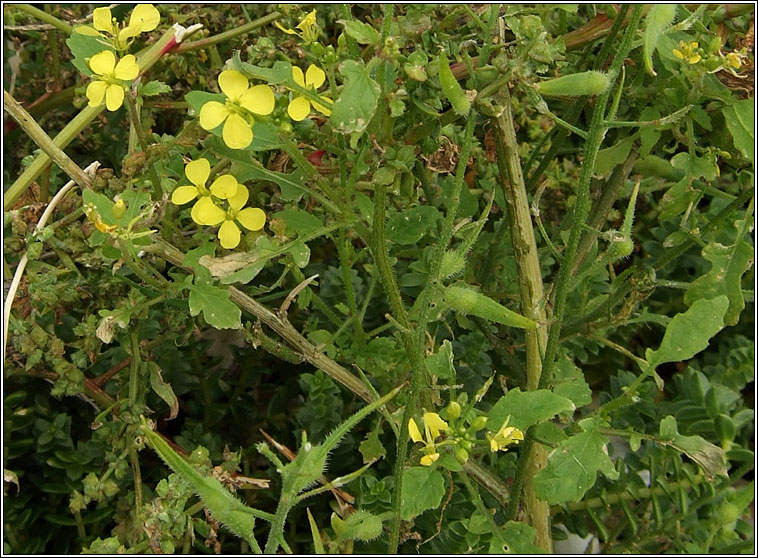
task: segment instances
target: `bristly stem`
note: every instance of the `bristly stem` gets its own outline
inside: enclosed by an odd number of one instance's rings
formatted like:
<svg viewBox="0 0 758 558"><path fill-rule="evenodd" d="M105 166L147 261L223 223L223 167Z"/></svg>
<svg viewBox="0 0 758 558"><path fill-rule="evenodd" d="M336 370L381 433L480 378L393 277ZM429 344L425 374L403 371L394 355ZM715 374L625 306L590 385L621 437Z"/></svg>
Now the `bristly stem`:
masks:
<svg viewBox="0 0 758 558"><path fill-rule="evenodd" d="M423 360L427 321L431 310L431 303L438 284L438 278L443 256L452 238L455 219L460 205L462 187L469 157L472 150L477 113L469 114L466 125L457 170L444 221L430 262L428 280L417 301L419 314L414 333L414 345L410 354L412 370L411 382L400 428L401 434L398 439L396 460L393 472L395 485L393 495L392 507L394 514L391 525L388 552L392 554L397 553L399 540L401 495L402 489L402 475L408 454L408 441L403 434L410 419L414 414L422 382L426 375Z"/></svg>

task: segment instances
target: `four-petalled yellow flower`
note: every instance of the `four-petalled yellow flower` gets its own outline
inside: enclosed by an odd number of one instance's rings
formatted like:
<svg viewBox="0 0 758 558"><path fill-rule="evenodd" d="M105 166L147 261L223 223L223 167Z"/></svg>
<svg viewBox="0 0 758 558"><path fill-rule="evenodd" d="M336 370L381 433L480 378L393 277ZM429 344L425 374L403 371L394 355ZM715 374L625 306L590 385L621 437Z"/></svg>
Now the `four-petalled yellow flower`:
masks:
<svg viewBox="0 0 758 558"><path fill-rule="evenodd" d="M319 28L316 22L316 10L314 9L303 18L295 28L300 31L284 28L278 21L274 23L276 27L288 34L297 35L301 37L306 43L311 43L317 40L319 33Z"/></svg>
<svg viewBox="0 0 758 558"><path fill-rule="evenodd" d="M273 112L275 101L273 93L270 87L266 85L258 85L251 87L246 77L239 72L232 70L227 70L220 73L218 80L219 85L226 98L226 102L209 101L202 106L199 116L201 128L209 131L224 123L222 135L225 144L229 147L235 149L244 149L253 141L252 127L255 121L250 113L261 115L268 115Z"/></svg>
<svg viewBox="0 0 758 558"><path fill-rule="evenodd" d="M93 36L110 37L110 41L117 50L124 51L128 48L132 40L141 33L154 30L160 22L160 13L152 4L138 4L133 11L127 25L120 29L117 21L112 17L110 8L106 7L96 8L93 13L93 27L87 26L78 26L74 30L82 34Z"/></svg>
<svg viewBox="0 0 758 558"><path fill-rule="evenodd" d="M412 418L409 420L408 427L410 438L415 442L426 444L425 445L424 451L425 455L420 459L420 464L426 466L432 465L440 456L436 449L435 440L440 436L440 432L448 430L448 424L436 413L424 412L423 417L425 435L423 438L418 427Z"/></svg>
<svg viewBox="0 0 758 558"><path fill-rule="evenodd" d="M508 446L515 444L524 439L523 432L519 429L508 425L510 419L510 415L504 422L498 432L493 435L491 433L487 433L487 437L490 442L490 448L493 453L501 450L506 451Z"/></svg>
<svg viewBox="0 0 758 558"><path fill-rule="evenodd" d="M330 109L302 95L294 97L288 106L287 110L290 117L296 121L300 121L306 118L311 111L311 106L328 117L332 114ZM325 81L325 74L323 70L314 65L310 65L304 75L302 70L298 67L292 66L293 79L297 85L309 89L316 91ZM323 96L319 97L331 102L330 98Z"/></svg>
<svg viewBox="0 0 758 558"><path fill-rule="evenodd" d="M226 174L217 178L209 188L205 187L210 174L210 162L206 159L202 158L191 162L185 166L185 174L193 185L180 186L173 191L171 201L177 205L183 205L199 197L191 211L191 218L199 225L217 225L225 217L225 212L213 202L212 196L222 199L230 199L238 193L238 189L243 189L247 192L246 188L240 186L237 181L232 175Z"/></svg>
<svg viewBox="0 0 758 558"><path fill-rule="evenodd" d="M125 86L123 82L135 79L139 73L139 67L133 55L126 55L116 63L116 57L112 51L106 50L92 56L89 60L90 69L96 74L96 78L87 86L86 93L90 107L99 106L105 98L106 107L110 111L116 111L123 103L125 92Z"/></svg>
<svg viewBox="0 0 758 558"><path fill-rule="evenodd" d="M240 185L235 195L227 200L230 208L225 212L216 215L218 222L209 224L213 225L221 223L218 233L218 237L222 246L227 249L233 249L238 246L241 238L240 230L235 221L247 229L253 231L257 231L263 228L266 218L264 211L259 208L249 207L242 209L248 200L249 194L247 187Z"/></svg>
<svg viewBox="0 0 758 558"><path fill-rule="evenodd" d="M698 42L691 42L679 41L679 48L672 49L674 56L680 59L685 60L690 64L693 65L697 63L701 60L701 55L695 50L698 49Z"/></svg>

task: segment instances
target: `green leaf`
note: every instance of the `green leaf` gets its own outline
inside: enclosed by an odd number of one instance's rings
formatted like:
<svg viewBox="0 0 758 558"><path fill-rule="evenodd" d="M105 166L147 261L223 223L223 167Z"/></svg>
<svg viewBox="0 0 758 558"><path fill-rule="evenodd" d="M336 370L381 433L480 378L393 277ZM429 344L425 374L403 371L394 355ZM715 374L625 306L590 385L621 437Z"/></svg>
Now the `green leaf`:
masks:
<svg viewBox="0 0 758 558"><path fill-rule="evenodd" d="M66 41L66 43L73 56L72 64L85 76L94 76L86 60L97 54L105 50L109 50L115 53L114 48L106 38L102 36L82 34L78 32L73 32Z"/></svg>
<svg viewBox="0 0 758 558"><path fill-rule="evenodd" d="M546 554L545 550L534 544L536 533L536 529L531 526L521 522L513 521L508 521L505 525L502 531L502 540L499 534L493 534L489 550L489 554L497 554L501 553L522 555L541 554Z"/></svg>
<svg viewBox="0 0 758 558"><path fill-rule="evenodd" d="M549 390L543 389L534 391L522 392L519 387L511 390L495 404L489 413L486 428L491 431L496 432L510 414L509 426L515 426L523 431L534 424L551 419L556 415L562 412L573 411L575 407L572 401Z"/></svg>
<svg viewBox="0 0 758 558"><path fill-rule="evenodd" d="M375 45L379 43L380 37L379 33L372 27L368 24L357 20L351 20L347 21L343 20L339 20L336 22L345 26L345 33L356 40L359 44L368 45Z"/></svg>
<svg viewBox="0 0 758 558"><path fill-rule="evenodd" d="M728 309L724 317L725 324L733 326L737 324L741 313L745 306L744 298L742 292L742 276L753 265L753 248L742 239L738 239L734 246L727 246L714 242L708 243L702 250L703 257L711 263L711 269L691 283L685 294L684 301L688 306L698 300L711 298L721 295L727 296L729 301Z"/></svg>
<svg viewBox="0 0 758 558"><path fill-rule="evenodd" d="M619 475L606 451L607 438L598 432L594 421L585 420L580 423L581 427L589 426L586 431L570 437L548 454L548 465L534 476L535 492L538 498L552 505L572 501L579 501L594 484L599 470L607 479L616 480Z"/></svg>
<svg viewBox="0 0 758 558"><path fill-rule="evenodd" d="M182 265L185 268L191 269L195 277L194 281L197 285L210 283L212 279L211 274L207 268L198 261L204 256L213 257L215 253L216 247L215 242L205 242L200 246L186 252Z"/></svg>
<svg viewBox="0 0 758 558"><path fill-rule="evenodd" d="M652 6L645 19L645 28L643 36L643 56L645 67L649 74L657 75L653 68L652 54L659 39L666 29L670 27L675 15L676 9L676 5L661 4Z"/></svg>
<svg viewBox="0 0 758 558"><path fill-rule="evenodd" d="M444 340L438 352L425 357L425 364L427 371L441 379L446 379L455 380L455 368L453 364L453 351L451 342L448 340Z"/></svg>
<svg viewBox="0 0 758 558"><path fill-rule="evenodd" d="M289 209L273 214L271 218L278 219L284 222L288 230L299 235L308 235L324 227L320 219L304 210L292 209Z"/></svg>
<svg viewBox="0 0 758 558"><path fill-rule="evenodd" d="M716 476L728 476L728 472L726 459L726 455L722 448L718 447L699 436L686 436L677 434L671 442L667 444L683 452L700 466L708 478L713 478Z"/></svg>
<svg viewBox="0 0 758 558"><path fill-rule="evenodd" d="M440 505L445 492L445 485L443 475L434 467L411 467L403 472L401 503L401 518L408 521L429 509L435 509Z"/></svg>
<svg viewBox="0 0 758 558"><path fill-rule="evenodd" d="M162 82L153 80L143 85L140 85L138 89L139 94L146 97L149 96L156 96L165 93L171 92L171 88L166 84Z"/></svg>
<svg viewBox="0 0 758 558"><path fill-rule="evenodd" d="M282 250L277 240L266 236L256 237L254 249L244 252L235 252L226 256L218 258L204 256L199 259L199 263L208 269L214 277L219 277L223 284L228 284L239 282L244 284L249 282L260 272L267 261L272 258L286 253L286 249Z"/></svg>
<svg viewBox="0 0 758 558"><path fill-rule="evenodd" d="M209 324L217 329L241 329L241 311L229 298L229 290L209 285L198 285L184 284L183 287L190 289L189 306L191 315L196 316L202 312L204 318Z"/></svg>
<svg viewBox="0 0 758 558"><path fill-rule="evenodd" d="M735 147L741 152L744 157L754 164L754 151L755 147L754 130L754 98L742 99L744 100L735 101L725 107L723 111L727 127L733 139Z"/></svg>
<svg viewBox="0 0 758 558"><path fill-rule="evenodd" d="M571 400L577 408L588 404L592 402L592 391L585 380L581 371L567 355L562 358L558 358L556 362L556 367L553 380L553 392L566 398Z"/></svg>
<svg viewBox="0 0 758 558"><path fill-rule="evenodd" d="M170 384L166 383L163 379L161 373L161 369L156 362L149 361L142 364L143 368L148 370L151 386L154 392L169 406L170 414L167 420L172 420L177 416L179 408L178 400Z"/></svg>
<svg viewBox="0 0 758 558"><path fill-rule="evenodd" d="M607 178L616 166L623 163L627 158L635 141L636 135L632 135L615 143L613 146L599 150L597 156L597 161L594 172L595 175L602 178Z"/></svg>
<svg viewBox="0 0 758 558"><path fill-rule="evenodd" d="M369 75L368 70L363 64L352 60L346 60L341 64L340 71L345 81L343 88L338 98L333 105L330 121L336 131L346 134L365 131L376 110L380 91L380 87Z"/></svg>
<svg viewBox="0 0 758 558"><path fill-rule="evenodd" d="M389 219L387 225L387 238L399 244L406 245L416 244L436 223L442 214L434 207L425 205L410 208L393 214Z"/></svg>
<svg viewBox="0 0 758 558"><path fill-rule="evenodd" d="M729 305L729 300L725 294L711 299L702 299L695 302L686 312L675 315L668 324L663 339L659 348L655 350L648 348L646 352L646 359L653 368L663 363L687 360L706 348L710 339L723 328L725 315Z"/></svg>
<svg viewBox="0 0 758 558"><path fill-rule="evenodd" d="M386 450L379 438L381 431L379 427L368 434L365 440L362 441L359 446L359 450L363 458L363 463L366 464L386 456Z"/></svg>

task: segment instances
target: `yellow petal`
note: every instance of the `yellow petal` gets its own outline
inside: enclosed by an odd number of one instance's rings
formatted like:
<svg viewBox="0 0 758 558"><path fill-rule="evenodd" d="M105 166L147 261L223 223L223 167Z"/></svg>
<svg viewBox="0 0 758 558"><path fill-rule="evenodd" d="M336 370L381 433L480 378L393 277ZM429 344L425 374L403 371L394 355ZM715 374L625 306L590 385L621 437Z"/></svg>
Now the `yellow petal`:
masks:
<svg viewBox="0 0 758 558"><path fill-rule="evenodd" d="M138 27L143 32L150 31L156 28L160 21L160 13L152 4L138 4L132 12L129 22L129 27Z"/></svg>
<svg viewBox="0 0 758 558"><path fill-rule="evenodd" d="M315 102L311 102L312 106L317 110L323 114L327 116L331 116L331 109L325 106ZM320 98L331 102L330 98L324 96L320 96Z"/></svg>
<svg viewBox="0 0 758 558"><path fill-rule="evenodd" d="M289 103L287 111L290 117L291 118L296 121L300 121L306 118L310 113L311 104L309 100L302 96L297 96Z"/></svg>
<svg viewBox="0 0 758 558"><path fill-rule="evenodd" d="M95 80L89 84L86 90L86 95L89 100L88 106L93 107L98 106L102 104L106 89L108 85L107 82L100 80Z"/></svg>
<svg viewBox="0 0 758 558"><path fill-rule="evenodd" d="M491 452L496 452L500 449L498 444L494 438L490 438L490 446Z"/></svg>
<svg viewBox="0 0 758 558"><path fill-rule="evenodd" d="M693 54L688 58L688 62L691 64L695 64L701 60L701 56L698 54Z"/></svg>
<svg viewBox="0 0 758 558"><path fill-rule="evenodd" d="M438 453L432 453L434 454L424 455L420 460L420 464L424 466L430 466L439 458L440 454Z"/></svg>
<svg viewBox="0 0 758 558"><path fill-rule="evenodd" d="M287 34L295 35L299 34L297 32L291 29L288 29L284 27L277 21L273 23L275 26Z"/></svg>
<svg viewBox="0 0 758 558"><path fill-rule="evenodd" d="M237 102L242 94L248 89L249 83L246 77L242 74L234 70L227 70L220 73L218 80L219 85L222 91L228 98L234 102Z"/></svg>
<svg viewBox="0 0 758 558"><path fill-rule="evenodd" d="M224 221L226 214L223 210L214 204L209 196L201 196L197 203L193 207L191 211L191 217L197 224L204 225L215 226Z"/></svg>
<svg viewBox="0 0 758 558"><path fill-rule="evenodd" d="M680 59L684 59L684 54L678 49L673 49L673 53L675 57Z"/></svg>
<svg viewBox="0 0 758 558"><path fill-rule="evenodd" d="M248 230L255 231L261 230L265 224L266 220L265 212L262 209L249 207L242 210L238 213L236 218L239 223Z"/></svg>
<svg viewBox="0 0 758 558"><path fill-rule="evenodd" d="M318 88L324 83L325 79L325 72L321 69L315 65L311 64L306 71L305 80L306 87L311 87Z"/></svg>
<svg viewBox="0 0 758 558"><path fill-rule="evenodd" d="M200 158L187 164L185 168L185 174L192 184L196 186L204 186L210 174L210 164L208 160L204 158Z"/></svg>
<svg viewBox="0 0 758 558"><path fill-rule="evenodd" d="M296 27L303 30L316 24L316 10L314 9L302 19Z"/></svg>
<svg viewBox="0 0 758 558"><path fill-rule="evenodd" d="M118 36L118 40L121 45L125 44L128 39L133 38L137 36L141 33L141 28L138 26L128 26L119 31Z"/></svg>
<svg viewBox="0 0 758 558"><path fill-rule="evenodd" d="M241 95L239 99L239 104L246 109L256 114L263 115L267 115L272 113L275 105L275 100L273 92L269 86L265 85L258 85L250 88Z"/></svg>
<svg viewBox="0 0 758 558"><path fill-rule="evenodd" d="M430 413L428 412L423 415L424 424L429 427L433 438L439 437L440 431L444 431L448 430L448 424L436 413Z"/></svg>
<svg viewBox="0 0 758 558"><path fill-rule="evenodd" d="M196 187L187 185L188 186L181 186L176 188L172 193L171 201L176 205L181 205L185 204L194 199L198 196L198 191Z"/></svg>
<svg viewBox="0 0 758 558"><path fill-rule="evenodd" d="M93 12L93 22L94 28L100 31L105 31L111 34L113 33L113 25L111 12L108 7L101 7L95 9Z"/></svg>
<svg viewBox="0 0 758 558"><path fill-rule="evenodd" d="M123 103L125 92L122 86L114 84L111 84L107 87L105 96L106 106L109 111L114 111L121 107Z"/></svg>
<svg viewBox="0 0 758 558"><path fill-rule="evenodd" d="M74 28L74 32L84 35L89 36L98 36L103 37L103 35L92 27L84 25L81 25Z"/></svg>
<svg viewBox="0 0 758 558"><path fill-rule="evenodd" d="M114 75L117 79L124 80L132 80L136 78L139 73L139 67L134 56L130 54L123 57L116 65L114 71Z"/></svg>
<svg viewBox="0 0 758 558"><path fill-rule="evenodd" d="M215 196L222 199L229 199L235 195L240 187L236 179L231 174L226 174L217 178L213 183L210 188L211 193Z"/></svg>
<svg viewBox="0 0 758 558"><path fill-rule="evenodd" d="M199 116L200 126L204 129L209 131L214 129L222 123L226 119L229 114L229 109L222 103L215 101L210 101L202 105Z"/></svg>
<svg viewBox="0 0 758 558"><path fill-rule="evenodd" d="M296 84L302 87L305 87L305 81L303 72L298 66L293 66L292 68L293 80Z"/></svg>
<svg viewBox="0 0 758 558"><path fill-rule="evenodd" d="M225 122L222 134L225 144L232 149L243 149L252 143L253 135L252 130L246 121L242 117L237 114L230 114Z"/></svg>
<svg viewBox="0 0 758 558"><path fill-rule="evenodd" d="M232 209L239 210L245 205L249 197L249 192L246 186L242 184L239 184L236 193L231 197L228 200L229 205Z"/></svg>
<svg viewBox="0 0 758 558"><path fill-rule="evenodd" d="M409 433L411 438L414 442L423 443L423 438L418 427L413 418L409 419L408 427Z"/></svg>
<svg viewBox="0 0 758 558"><path fill-rule="evenodd" d="M111 75L115 69L116 59L115 55L111 50L106 50L92 56L89 61L89 65L93 72L99 75Z"/></svg>
<svg viewBox="0 0 758 558"><path fill-rule="evenodd" d="M238 247L240 240L240 230L234 222L230 220L225 220L218 231L218 237L223 247L227 249L232 249Z"/></svg>

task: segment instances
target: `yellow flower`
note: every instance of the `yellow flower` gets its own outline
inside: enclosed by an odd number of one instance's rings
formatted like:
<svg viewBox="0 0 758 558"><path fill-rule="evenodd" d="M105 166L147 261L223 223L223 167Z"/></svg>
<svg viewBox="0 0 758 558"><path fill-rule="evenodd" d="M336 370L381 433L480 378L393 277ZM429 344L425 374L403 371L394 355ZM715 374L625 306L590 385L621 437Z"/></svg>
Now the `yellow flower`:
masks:
<svg viewBox="0 0 758 558"><path fill-rule="evenodd" d="M193 185L180 186L173 191L171 201L177 205L183 205L199 197L191 211L191 218L199 225L216 225L224 219L225 212L213 202L212 196L222 199L228 199L236 195L239 189L247 190L240 186L235 178L228 174L218 177L208 189L205 185L210 174L210 164L207 159L201 158L186 165L185 174Z"/></svg>
<svg viewBox="0 0 758 558"><path fill-rule="evenodd" d="M110 41L117 50L124 51L128 48L132 40L141 33L154 30L160 22L160 13L152 4L138 4L132 12L128 25L120 29L117 21L112 17L110 8L106 7L96 8L93 13L93 27L85 26L76 27L75 31L85 35L105 37L104 33L110 37Z"/></svg>
<svg viewBox="0 0 758 558"><path fill-rule="evenodd" d="M523 433L519 428L507 426L511 416L509 416L498 431L494 436L488 432L487 437L490 442L490 447L492 452L496 452L502 450L507 451L507 447L510 445L515 444L524 439Z"/></svg>
<svg viewBox="0 0 758 558"><path fill-rule="evenodd" d="M725 65L730 68L735 69L740 69L742 65L741 59L741 55L736 52L729 52L725 57Z"/></svg>
<svg viewBox="0 0 758 558"><path fill-rule="evenodd" d="M273 92L269 86L265 85L250 86L246 77L239 72L232 70L225 70L219 75L218 82L221 89L227 99L225 103L210 101L203 105L199 115L201 127L209 131L224 123L222 134L223 140L228 147L235 149L243 149L249 145L253 139L252 127L255 121L250 113L261 115L267 115L273 112L275 102Z"/></svg>
<svg viewBox="0 0 758 558"><path fill-rule="evenodd" d="M425 454L420 461L420 465L429 466L435 462L440 456L436 449L435 441L439 436L441 431L448 431L448 424L436 413L430 413L426 412L423 416L423 420L425 433L425 437L422 437L420 430L412 418L409 420L408 427L410 438L415 442L425 444L424 452Z"/></svg>
<svg viewBox="0 0 758 558"><path fill-rule="evenodd" d="M311 106L328 117L332 113L328 108L318 103L312 101L304 96L295 96L288 106L288 113L291 118L296 121L300 121L306 118L311 111ZM304 77L302 70L294 65L292 69L293 75L293 79L297 85L306 88L316 90L325 82L325 74L323 70L314 65L310 65L307 70ZM330 98L323 96L319 97L331 102Z"/></svg>
<svg viewBox="0 0 758 558"><path fill-rule="evenodd" d="M105 97L106 108L110 111L115 111L123 104L125 89L123 82L135 79L139 73L139 67L133 55L127 55L117 62L113 51L105 50L89 58L89 66L98 79L93 80L87 87L86 92L90 107L99 106Z"/></svg>
<svg viewBox="0 0 758 558"><path fill-rule="evenodd" d="M674 56L680 59L685 60L692 65L697 63L701 60L701 56L699 53L695 52L698 47L698 42L694 42L687 43L684 41L680 41L678 49L673 49Z"/></svg>
<svg viewBox="0 0 758 558"><path fill-rule="evenodd" d="M275 22L275 26L286 33L299 36L307 43L315 42L317 40L320 30L316 22L316 10L314 9L302 19L296 27L300 31L284 28L279 22Z"/></svg>
<svg viewBox="0 0 758 558"><path fill-rule="evenodd" d="M240 185L235 196L228 199L229 208L221 220L220 219L221 226L218 232L218 237L223 247L227 249L232 249L237 247L241 239L240 230L235 221L248 230L255 231L262 229L265 223L266 219L265 213L262 209L249 207L242 209L248 200L249 192L245 186Z"/></svg>

